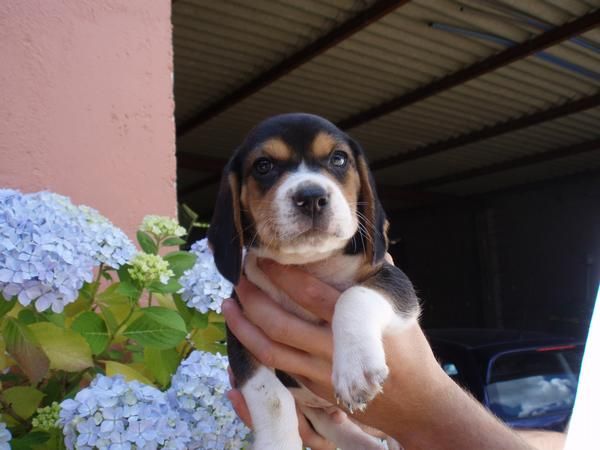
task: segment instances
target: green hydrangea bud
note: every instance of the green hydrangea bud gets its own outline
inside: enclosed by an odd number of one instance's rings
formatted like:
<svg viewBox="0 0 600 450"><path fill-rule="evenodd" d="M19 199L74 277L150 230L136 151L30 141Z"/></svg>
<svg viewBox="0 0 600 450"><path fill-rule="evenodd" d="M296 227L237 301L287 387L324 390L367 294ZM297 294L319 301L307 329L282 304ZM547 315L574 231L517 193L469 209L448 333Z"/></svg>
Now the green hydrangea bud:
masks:
<svg viewBox="0 0 600 450"><path fill-rule="evenodd" d="M59 428L59 422L60 406L57 402L53 402L50 406L47 406L42 408L38 408L36 412L36 416L32 420L32 427L45 431L49 431L53 428Z"/></svg>
<svg viewBox="0 0 600 450"><path fill-rule="evenodd" d="M176 220L166 216L148 215L144 217L144 218L140 228L141 231L151 234L161 240L167 237L180 237L186 234L186 230L178 224Z"/></svg>
<svg viewBox="0 0 600 450"><path fill-rule="evenodd" d="M142 253L138 253L130 262L131 267L128 270L131 277L143 286L147 286L159 280L163 284L167 284L169 279L174 276L174 272L169 268L169 264L159 255Z"/></svg>

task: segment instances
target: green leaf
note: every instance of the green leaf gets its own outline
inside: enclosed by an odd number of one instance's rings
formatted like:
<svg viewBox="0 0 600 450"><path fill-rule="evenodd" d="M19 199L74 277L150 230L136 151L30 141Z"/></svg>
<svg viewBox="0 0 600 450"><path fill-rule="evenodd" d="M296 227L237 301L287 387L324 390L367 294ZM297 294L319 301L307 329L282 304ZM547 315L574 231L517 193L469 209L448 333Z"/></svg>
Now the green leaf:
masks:
<svg viewBox="0 0 600 450"><path fill-rule="evenodd" d="M114 333L118 326L118 323L111 309L113 309L102 305L101 304L100 309L107 325L107 326L111 333Z"/></svg>
<svg viewBox="0 0 600 450"><path fill-rule="evenodd" d="M109 336L106 324L102 318L93 312L86 312L76 317L71 326L72 330L76 331L82 335L85 338L91 349L93 354L99 354L104 351L109 342Z"/></svg>
<svg viewBox="0 0 600 450"><path fill-rule="evenodd" d="M50 361L50 368L55 369L75 372L83 370L93 365L90 348L83 336L74 331L61 328L51 323L45 322L42 322L30 325L30 329L40 344Z"/></svg>
<svg viewBox="0 0 600 450"><path fill-rule="evenodd" d="M12 439L10 443L12 450L33 450L36 446L44 444L49 440L50 436L49 432L36 431L32 431L21 437ZM48 449L53 447L49 447L43 446Z"/></svg>
<svg viewBox="0 0 600 450"><path fill-rule="evenodd" d="M170 294L178 292L182 288L181 284L177 280L177 278L171 278L166 285L159 282L155 282L149 285L148 288L149 291L162 294Z"/></svg>
<svg viewBox="0 0 600 450"><path fill-rule="evenodd" d="M149 347L144 348L144 361L145 365L150 371L154 377L162 387L166 387L170 382L172 376L179 365L180 359L179 355L175 348L163 350Z"/></svg>
<svg viewBox="0 0 600 450"><path fill-rule="evenodd" d="M44 445L39 444L39 445L34 444L31 448L33 450L66 450L64 442L64 437L61 429L56 428L52 428L46 432L49 436L47 440L42 444Z"/></svg>
<svg viewBox="0 0 600 450"><path fill-rule="evenodd" d="M9 404L15 413L23 419L27 419L32 416L39 406L44 396L42 392L32 387L26 386L17 386L4 390L0 395L3 402Z"/></svg>
<svg viewBox="0 0 600 450"><path fill-rule="evenodd" d="M162 243L165 246L178 246L183 245L187 242L185 240L178 237L172 237L164 240Z"/></svg>
<svg viewBox="0 0 600 450"><path fill-rule="evenodd" d="M128 381L136 380L149 385L154 384L147 377L137 370L127 365L114 361L105 361L106 376L112 376L120 374Z"/></svg>
<svg viewBox="0 0 600 450"><path fill-rule="evenodd" d="M183 251L176 251L166 254L163 258L169 263L170 269L176 274L174 275L178 278L182 276L184 271L191 268L196 261L196 256L192 253L187 252Z"/></svg>
<svg viewBox="0 0 600 450"><path fill-rule="evenodd" d="M7 300L3 297L1 293L0 294L0 319L11 311L14 306L16 302L17 298L15 297L11 300Z"/></svg>
<svg viewBox="0 0 600 450"><path fill-rule="evenodd" d="M83 299L91 301L92 297L92 294L95 287L95 282L91 283L85 282L79 292L79 296L78 299L83 298Z"/></svg>
<svg viewBox="0 0 600 450"><path fill-rule="evenodd" d="M17 316L19 321L23 324L28 325L35 323L49 320L41 314L28 309L22 309Z"/></svg>
<svg viewBox="0 0 600 450"><path fill-rule="evenodd" d="M196 310L192 310L192 314L190 322L190 326L194 328L203 329L207 327L209 323L208 317L208 313L204 314Z"/></svg>
<svg viewBox="0 0 600 450"><path fill-rule="evenodd" d="M103 271L102 273L102 277L107 280L112 282L113 280L113 279L110 273L106 271Z"/></svg>
<svg viewBox="0 0 600 450"><path fill-rule="evenodd" d="M97 298L99 302L109 305L109 304L129 302L128 301L129 296L124 294L120 290L122 283L118 282L112 284L105 290L97 295ZM129 287L126 287L125 290L129 289Z"/></svg>
<svg viewBox="0 0 600 450"><path fill-rule="evenodd" d="M158 250L157 246L155 242L151 236L144 232L139 229L136 234L138 242L143 251L150 254L157 254Z"/></svg>
<svg viewBox="0 0 600 450"><path fill-rule="evenodd" d="M84 311L89 310L92 302L91 298L85 298L84 296L80 295L77 300L73 303L69 304L65 307L64 312L67 317L73 317L80 313Z"/></svg>
<svg viewBox="0 0 600 450"><path fill-rule="evenodd" d="M213 353L217 352L224 353L226 348L223 342L225 335L223 331L214 324L210 324L208 327L195 333L193 337L193 343L195 348Z"/></svg>
<svg viewBox="0 0 600 450"><path fill-rule="evenodd" d="M173 300L178 311L180 315L183 319L186 324L189 331L195 328L202 329L207 327L209 322L209 314L204 314L196 310L197 309L190 308L183 302L180 295L175 294L177 295L173 295Z"/></svg>
<svg viewBox="0 0 600 450"><path fill-rule="evenodd" d="M60 327L64 327L65 325L65 315L63 314L57 314L50 311L46 311L40 314L48 321Z"/></svg>
<svg viewBox="0 0 600 450"><path fill-rule="evenodd" d="M15 319L8 317L6 321L3 335L6 346L6 349L17 362L32 384L36 384L44 378L49 368L49 360L39 344L35 336L28 327Z"/></svg>
<svg viewBox="0 0 600 450"><path fill-rule="evenodd" d="M168 349L177 346L187 334L185 323L177 312L163 307L150 307L141 309L142 315L129 325L123 334L127 337L134 339L141 345L161 349Z"/></svg>
<svg viewBox="0 0 600 450"><path fill-rule="evenodd" d="M117 293L132 299L138 300L141 295L142 291L135 283L128 281L121 281L117 288Z"/></svg>
<svg viewBox="0 0 600 450"><path fill-rule="evenodd" d="M172 296L176 307L181 316L186 324L189 325L192 315L192 310L184 303L179 294L175 294Z"/></svg>

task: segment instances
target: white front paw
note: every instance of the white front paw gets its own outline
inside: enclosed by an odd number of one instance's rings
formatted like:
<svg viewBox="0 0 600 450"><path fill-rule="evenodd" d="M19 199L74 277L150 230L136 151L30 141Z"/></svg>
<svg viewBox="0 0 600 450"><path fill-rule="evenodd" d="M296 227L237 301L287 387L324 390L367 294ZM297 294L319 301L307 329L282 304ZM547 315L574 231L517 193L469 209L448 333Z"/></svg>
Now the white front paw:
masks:
<svg viewBox="0 0 600 450"><path fill-rule="evenodd" d="M382 392L382 386L389 372L385 359L385 354L381 340L375 337L371 337L358 342L336 342L334 354L333 372L332 379L337 401L347 408L351 413L355 410L364 410L368 402L374 398L378 393Z"/></svg>

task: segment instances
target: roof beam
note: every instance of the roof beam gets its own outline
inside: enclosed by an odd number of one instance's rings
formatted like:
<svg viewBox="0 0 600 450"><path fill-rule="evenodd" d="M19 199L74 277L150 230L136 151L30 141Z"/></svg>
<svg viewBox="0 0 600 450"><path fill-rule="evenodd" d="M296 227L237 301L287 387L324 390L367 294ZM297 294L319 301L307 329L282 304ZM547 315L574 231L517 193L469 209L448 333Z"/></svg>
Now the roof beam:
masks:
<svg viewBox="0 0 600 450"><path fill-rule="evenodd" d="M460 85L468 81L512 63L547 48L594 28L600 24L600 8L568 23L545 32L529 40L502 51L470 66L446 76L438 80L392 99L377 106L344 119L337 124L341 129L348 129L353 128L407 106L423 100L437 94Z"/></svg>
<svg viewBox="0 0 600 450"><path fill-rule="evenodd" d="M592 140L548 151L537 153L519 158L501 162L461 172L443 176L419 182L401 186L402 189L417 190L421 190L452 183L460 182L471 179L504 171L521 168L532 165L543 163L592 151L600 150L600 137Z"/></svg>
<svg viewBox="0 0 600 450"><path fill-rule="evenodd" d="M508 132L515 131L589 109L600 105L600 93L554 107L550 109L507 121L469 133L445 140L426 145L413 151L406 152L387 158L375 161L370 164L373 171L387 168L404 162L421 158L498 136ZM195 170L214 173L221 171L227 162L227 159L196 155L188 152L177 153L177 162L178 168ZM179 195L185 195L219 182L219 176L212 176L179 191Z"/></svg>
<svg viewBox="0 0 600 450"><path fill-rule="evenodd" d="M498 136L552 120L600 106L600 93L565 103L556 107L517 118L509 120L449 139L428 144L410 151L406 151L371 163L372 170L379 170L388 168L395 165L429 156Z"/></svg>
<svg viewBox="0 0 600 450"><path fill-rule="evenodd" d="M270 84L339 43L408 2L408 0L379 0L373 5L297 52L263 73L220 100L201 111L194 117L181 124L177 129L177 137L183 136L202 124Z"/></svg>

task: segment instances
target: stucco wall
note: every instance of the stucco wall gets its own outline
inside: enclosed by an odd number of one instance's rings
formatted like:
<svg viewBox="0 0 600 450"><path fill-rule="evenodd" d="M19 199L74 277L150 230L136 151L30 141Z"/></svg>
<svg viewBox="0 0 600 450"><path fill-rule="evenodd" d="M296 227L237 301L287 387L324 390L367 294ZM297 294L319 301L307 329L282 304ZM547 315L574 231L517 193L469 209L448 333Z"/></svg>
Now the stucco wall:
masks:
<svg viewBox="0 0 600 450"><path fill-rule="evenodd" d="M2 0L0 4L0 186L30 191L46 189L70 196L74 202L93 206L132 236L143 215L150 213L176 216L175 169L175 147L173 114L170 0Z"/></svg>

